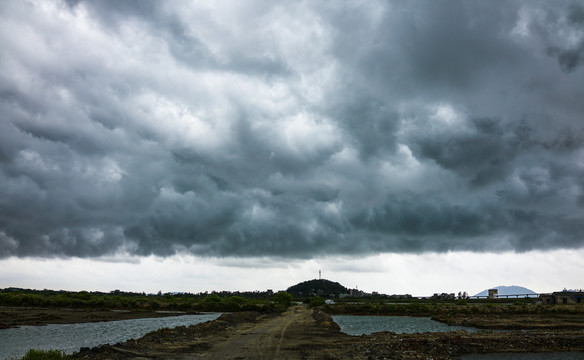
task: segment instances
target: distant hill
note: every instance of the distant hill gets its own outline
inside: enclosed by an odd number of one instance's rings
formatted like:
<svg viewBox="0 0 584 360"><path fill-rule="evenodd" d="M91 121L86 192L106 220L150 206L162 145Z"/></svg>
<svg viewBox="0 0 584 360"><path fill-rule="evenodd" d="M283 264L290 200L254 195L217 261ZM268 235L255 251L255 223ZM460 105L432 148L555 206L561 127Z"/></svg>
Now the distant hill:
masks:
<svg viewBox="0 0 584 360"><path fill-rule="evenodd" d="M518 286L512 285L514 286L498 286L490 289L497 289L498 291L498 295L505 295L528 294L536 294L535 292L531 290L524 287ZM488 296L488 289L485 290L472 296Z"/></svg>
<svg viewBox="0 0 584 360"><path fill-rule="evenodd" d="M320 280L316 279L314 280L305 281L289 287L286 291L292 295L296 297L305 297L317 295L328 295L333 294L337 295L342 294L349 293L348 289L339 283L323 279Z"/></svg>

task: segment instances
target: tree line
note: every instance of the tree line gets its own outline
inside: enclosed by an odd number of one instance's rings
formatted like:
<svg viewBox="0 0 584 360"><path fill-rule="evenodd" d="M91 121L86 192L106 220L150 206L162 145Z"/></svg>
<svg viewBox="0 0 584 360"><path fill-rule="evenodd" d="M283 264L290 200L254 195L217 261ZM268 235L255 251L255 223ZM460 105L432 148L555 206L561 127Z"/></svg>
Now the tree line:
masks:
<svg viewBox="0 0 584 360"><path fill-rule="evenodd" d="M116 309L152 311L153 310L173 310L191 312L201 312L205 311L220 312L249 311L271 312L286 309L291 303L293 297L285 292L274 293L270 291L262 292L218 292L193 294L189 293L164 293L151 294L128 292L116 290L107 293L103 292L39 290L9 288L0 290L0 306L19 306L69 308Z"/></svg>

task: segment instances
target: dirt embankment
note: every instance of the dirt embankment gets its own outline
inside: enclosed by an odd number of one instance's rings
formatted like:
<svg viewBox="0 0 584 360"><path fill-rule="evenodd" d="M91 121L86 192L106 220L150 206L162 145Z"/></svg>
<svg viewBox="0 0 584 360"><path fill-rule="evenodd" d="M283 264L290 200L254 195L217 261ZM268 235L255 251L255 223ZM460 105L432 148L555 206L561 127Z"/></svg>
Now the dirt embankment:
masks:
<svg viewBox="0 0 584 360"><path fill-rule="evenodd" d="M0 307L0 329L18 326L27 325L39 326L49 324L63 324L93 322L121 320L144 318L166 317L177 315L183 315L186 313L168 313L149 311L123 311L101 310L69 309L39 308L15 307Z"/></svg>
<svg viewBox="0 0 584 360"><path fill-rule="evenodd" d="M353 359L357 360L384 359L451 359L466 353L575 351L584 352L584 332L580 330L549 330L469 333L461 331L446 333L402 334L383 332L365 336L350 336L343 333L329 315L319 311L313 311L304 306L291 308L282 315L261 315L257 313L236 313L223 315L217 320L188 327L181 327L153 332L141 338L112 346L106 345L90 349L84 349L75 356L80 359L128 359L132 358L175 359L296 359L300 360L317 359Z"/></svg>
<svg viewBox="0 0 584 360"><path fill-rule="evenodd" d="M476 327L482 329L517 330L584 330L584 315L579 313L571 314L543 314L539 315L533 314L482 314L476 315L462 314L446 315L444 314L432 316L432 319L438 321L451 325Z"/></svg>

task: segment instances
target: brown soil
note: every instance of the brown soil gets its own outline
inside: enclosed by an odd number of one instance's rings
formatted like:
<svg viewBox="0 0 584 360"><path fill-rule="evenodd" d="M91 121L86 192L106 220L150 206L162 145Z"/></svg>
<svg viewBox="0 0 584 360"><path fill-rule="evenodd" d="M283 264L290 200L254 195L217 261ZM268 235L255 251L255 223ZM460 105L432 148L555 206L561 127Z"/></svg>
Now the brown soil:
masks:
<svg viewBox="0 0 584 360"><path fill-rule="evenodd" d="M179 315L183 315L186 313L164 313L149 311L124 311L100 310L66 309L33 308L21 307L0 307L0 329L24 325L30 325L63 324L93 322L146 318L165 317Z"/></svg>
<svg viewBox="0 0 584 360"><path fill-rule="evenodd" d="M584 352L584 332L580 330L549 330L467 333L461 331L446 333L402 334L383 332L365 336L350 336L343 333L329 315L317 310L313 311L304 306L297 306L280 315L261 315L257 313L236 313L223 315L217 320L192 326L161 330L149 334L138 340L132 340L112 346L104 345L91 349L83 349L75 356L80 359L177 359L316 359L364 359L451 359L462 354L504 352L560 352L573 351Z"/></svg>
<svg viewBox="0 0 584 360"><path fill-rule="evenodd" d="M581 313L568 314L570 313L558 313L556 314L544 314L540 315L534 314L485 314L475 315L467 314L443 315L433 316L432 319L451 325L476 327L482 329L501 329L524 330L551 330L555 329L560 330L584 330L584 315Z"/></svg>

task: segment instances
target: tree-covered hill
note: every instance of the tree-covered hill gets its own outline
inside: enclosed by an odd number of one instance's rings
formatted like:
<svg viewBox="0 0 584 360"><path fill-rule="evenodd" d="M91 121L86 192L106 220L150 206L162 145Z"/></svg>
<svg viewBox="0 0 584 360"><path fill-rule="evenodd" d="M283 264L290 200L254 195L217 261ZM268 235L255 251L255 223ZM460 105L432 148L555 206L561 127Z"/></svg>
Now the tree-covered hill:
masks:
<svg viewBox="0 0 584 360"><path fill-rule="evenodd" d="M323 296L327 296L331 294L337 295L342 294L348 293L350 291L339 283L323 279L320 280L316 279L302 282L292 286L287 289L287 292L296 297L305 297L317 295Z"/></svg>

